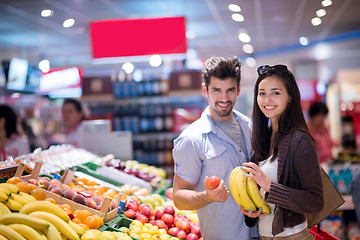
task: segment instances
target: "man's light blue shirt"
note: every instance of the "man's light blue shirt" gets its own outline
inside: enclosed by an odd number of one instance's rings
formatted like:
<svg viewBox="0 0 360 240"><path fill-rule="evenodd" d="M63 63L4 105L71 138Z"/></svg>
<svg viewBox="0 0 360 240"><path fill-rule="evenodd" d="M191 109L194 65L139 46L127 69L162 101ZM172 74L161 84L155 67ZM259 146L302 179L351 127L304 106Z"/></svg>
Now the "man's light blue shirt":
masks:
<svg viewBox="0 0 360 240"><path fill-rule="evenodd" d="M209 177L215 175L224 180L226 186L229 190L228 180L232 169L244 163L250 156L245 157L244 153L236 143L218 127L214 123L209 113L209 107L207 107L199 119L186 128L174 142L173 156L175 163L174 172L180 177L189 183L196 184L195 191L204 191L204 180L207 175ZM239 207L231 195L224 203L214 202L203 208L197 210L203 236L205 240L249 239L250 229L245 225L244 216L240 211ZM251 122L248 117L234 110L234 116L242 129L245 140L247 151L250 155L250 136Z"/></svg>

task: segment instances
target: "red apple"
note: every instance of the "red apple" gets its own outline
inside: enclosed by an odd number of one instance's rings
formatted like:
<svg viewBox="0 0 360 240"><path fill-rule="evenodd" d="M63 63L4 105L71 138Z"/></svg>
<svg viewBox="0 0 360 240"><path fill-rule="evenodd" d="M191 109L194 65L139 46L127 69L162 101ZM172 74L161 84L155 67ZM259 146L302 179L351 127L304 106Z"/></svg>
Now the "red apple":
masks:
<svg viewBox="0 0 360 240"><path fill-rule="evenodd" d="M152 212L152 208L151 207L147 207L145 206L141 209L140 213L144 215L148 218L151 216Z"/></svg>
<svg viewBox="0 0 360 240"><path fill-rule="evenodd" d="M165 228L166 226L166 224L161 220L155 220L155 224L160 228Z"/></svg>
<svg viewBox="0 0 360 240"><path fill-rule="evenodd" d="M178 232L180 231L180 229L176 227L173 227L169 229L168 232L169 235L176 237Z"/></svg>
<svg viewBox="0 0 360 240"><path fill-rule="evenodd" d="M186 240L198 240L198 236L194 233L189 233L186 238Z"/></svg>
<svg viewBox="0 0 360 240"><path fill-rule="evenodd" d="M210 189L214 189L217 188L220 183L220 179L216 176L211 176L208 181L208 186Z"/></svg>
<svg viewBox="0 0 360 240"><path fill-rule="evenodd" d="M137 214L136 211L133 210L133 209L129 209L125 211L124 216L128 218L135 219Z"/></svg>
<svg viewBox="0 0 360 240"><path fill-rule="evenodd" d="M143 214L139 214L136 216L136 220L138 220L143 223L143 224L148 222L148 218L144 215Z"/></svg>
<svg viewBox="0 0 360 240"><path fill-rule="evenodd" d="M182 240L186 240L187 235L185 231L183 230L179 230L177 233L176 237Z"/></svg>
<svg viewBox="0 0 360 240"><path fill-rule="evenodd" d="M137 201L130 201L127 205L127 209L131 209L135 211L138 211L139 205L135 203Z"/></svg>
<svg viewBox="0 0 360 240"><path fill-rule="evenodd" d="M191 229L189 222L187 220L183 220L179 222L178 227L179 228L187 233L189 233Z"/></svg>
<svg viewBox="0 0 360 240"><path fill-rule="evenodd" d="M175 215L175 208L174 210L173 206L168 206L164 208L164 213L165 213L169 214L173 216Z"/></svg>
<svg viewBox="0 0 360 240"><path fill-rule="evenodd" d="M173 191L173 188L171 187L169 188L165 191L165 196L170 199L172 200L173 199L172 195Z"/></svg>
<svg viewBox="0 0 360 240"><path fill-rule="evenodd" d="M156 211L154 217L155 215L155 218L156 220L161 219L161 218L164 214L164 210L160 209Z"/></svg>
<svg viewBox="0 0 360 240"><path fill-rule="evenodd" d="M150 207L151 208L149 204L143 203L144 204L140 204L138 209L139 211L140 212L141 212L142 208L146 207Z"/></svg>
<svg viewBox="0 0 360 240"><path fill-rule="evenodd" d="M150 220L149 223L153 225L156 225L156 220Z"/></svg>
<svg viewBox="0 0 360 240"><path fill-rule="evenodd" d="M200 224L196 223L191 227L191 233L193 233L197 235L199 237L201 237L201 233Z"/></svg>
<svg viewBox="0 0 360 240"><path fill-rule="evenodd" d="M161 218L161 219L166 225L170 226L172 225L174 221L174 217L172 215L165 213Z"/></svg>

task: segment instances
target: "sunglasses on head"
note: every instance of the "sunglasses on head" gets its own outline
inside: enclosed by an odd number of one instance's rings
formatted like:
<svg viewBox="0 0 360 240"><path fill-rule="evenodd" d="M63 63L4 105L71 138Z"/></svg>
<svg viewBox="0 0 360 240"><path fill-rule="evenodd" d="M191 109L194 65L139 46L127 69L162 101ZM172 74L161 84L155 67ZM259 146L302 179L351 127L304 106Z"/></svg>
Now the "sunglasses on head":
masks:
<svg viewBox="0 0 360 240"><path fill-rule="evenodd" d="M263 65L263 66L258 67L257 72L259 76L263 74L264 74L270 70L274 71L275 73L280 74L287 73L288 71L288 70L287 66L283 65L277 65L271 66L267 65Z"/></svg>

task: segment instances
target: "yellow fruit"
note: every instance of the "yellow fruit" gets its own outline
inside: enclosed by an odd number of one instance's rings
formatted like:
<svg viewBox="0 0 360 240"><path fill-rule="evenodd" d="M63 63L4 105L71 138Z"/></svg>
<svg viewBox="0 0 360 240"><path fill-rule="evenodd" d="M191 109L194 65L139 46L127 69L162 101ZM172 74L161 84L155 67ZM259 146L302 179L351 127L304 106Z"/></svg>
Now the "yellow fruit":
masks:
<svg viewBox="0 0 360 240"><path fill-rule="evenodd" d="M27 204L19 211L20 213L29 214L32 212L37 211L42 211L51 213L59 217L65 221L66 222L68 222L70 219L68 215L65 211L58 206L48 201L37 201L35 202L31 202Z"/></svg>
<svg viewBox="0 0 360 240"><path fill-rule="evenodd" d="M23 237L18 233L9 227L5 225L0 225L0 235L2 235L8 239L11 240L27 240Z"/></svg>
<svg viewBox="0 0 360 240"><path fill-rule="evenodd" d="M42 238L40 234L34 229L28 226L29 225L21 224L9 224L11 225L6 225L8 226L12 229L18 233L22 236L29 240L42 240Z"/></svg>
<svg viewBox="0 0 360 240"><path fill-rule="evenodd" d="M10 213L12 214L8 214L0 216L0 224L8 225L9 224L15 224L15 223L27 225L31 227L32 228L39 230L43 230L48 228L50 224L46 221L41 219L29 216L24 214L18 213Z"/></svg>
<svg viewBox="0 0 360 240"><path fill-rule="evenodd" d="M23 205L18 202L14 200L9 198L8 201L5 202L5 205L12 211L19 211L22 207Z"/></svg>

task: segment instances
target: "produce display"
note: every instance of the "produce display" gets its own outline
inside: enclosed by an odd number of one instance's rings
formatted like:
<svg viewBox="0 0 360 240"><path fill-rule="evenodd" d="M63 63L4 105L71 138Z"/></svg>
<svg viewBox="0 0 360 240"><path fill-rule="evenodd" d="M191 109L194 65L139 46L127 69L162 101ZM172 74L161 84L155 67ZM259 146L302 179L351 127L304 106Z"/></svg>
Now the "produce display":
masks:
<svg viewBox="0 0 360 240"><path fill-rule="evenodd" d="M252 179L248 178L243 175L248 174L243 170L239 166L233 169L230 175L229 180L229 185L230 191L234 199L239 206L243 207L246 211L259 209L263 212L269 214L271 213L271 210L267 203L264 200L260 193L259 188L256 182Z"/></svg>
<svg viewBox="0 0 360 240"><path fill-rule="evenodd" d="M98 164L99 168L105 167L120 172L126 177L139 179L139 184L126 183L115 186L113 182L104 185L104 179L96 179L96 174L87 178L87 174L78 174L67 169L63 176L55 176L66 169L70 164L72 156L70 153L86 153L81 156L94 156L91 154L87 155L87 151L63 146L55 148L50 152L40 152L25 161L26 165L25 169L31 169L26 173L31 173L35 161L44 163L38 173L50 173L42 168L47 166L57 166L51 174L29 175L25 176L18 175L7 178L4 183L0 183L0 239L57 239L79 239L83 240L98 239L123 239L127 240L158 239L174 240L179 239L202 239L199 222L195 211L181 211L175 208L172 199L172 187L167 187L157 193L153 192L154 189L160 190L164 185L166 175L165 170L140 163L134 160L123 161L115 159L107 159L102 163L96 158L93 164ZM13 164L22 163L19 159L7 162ZM56 161L60 160L67 164L52 164ZM84 160L75 160L76 164L84 164ZM129 223L125 224L117 219L126 219ZM143 182L149 183L150 190ZM68 179L67 173L72 173Z"/></svg>

